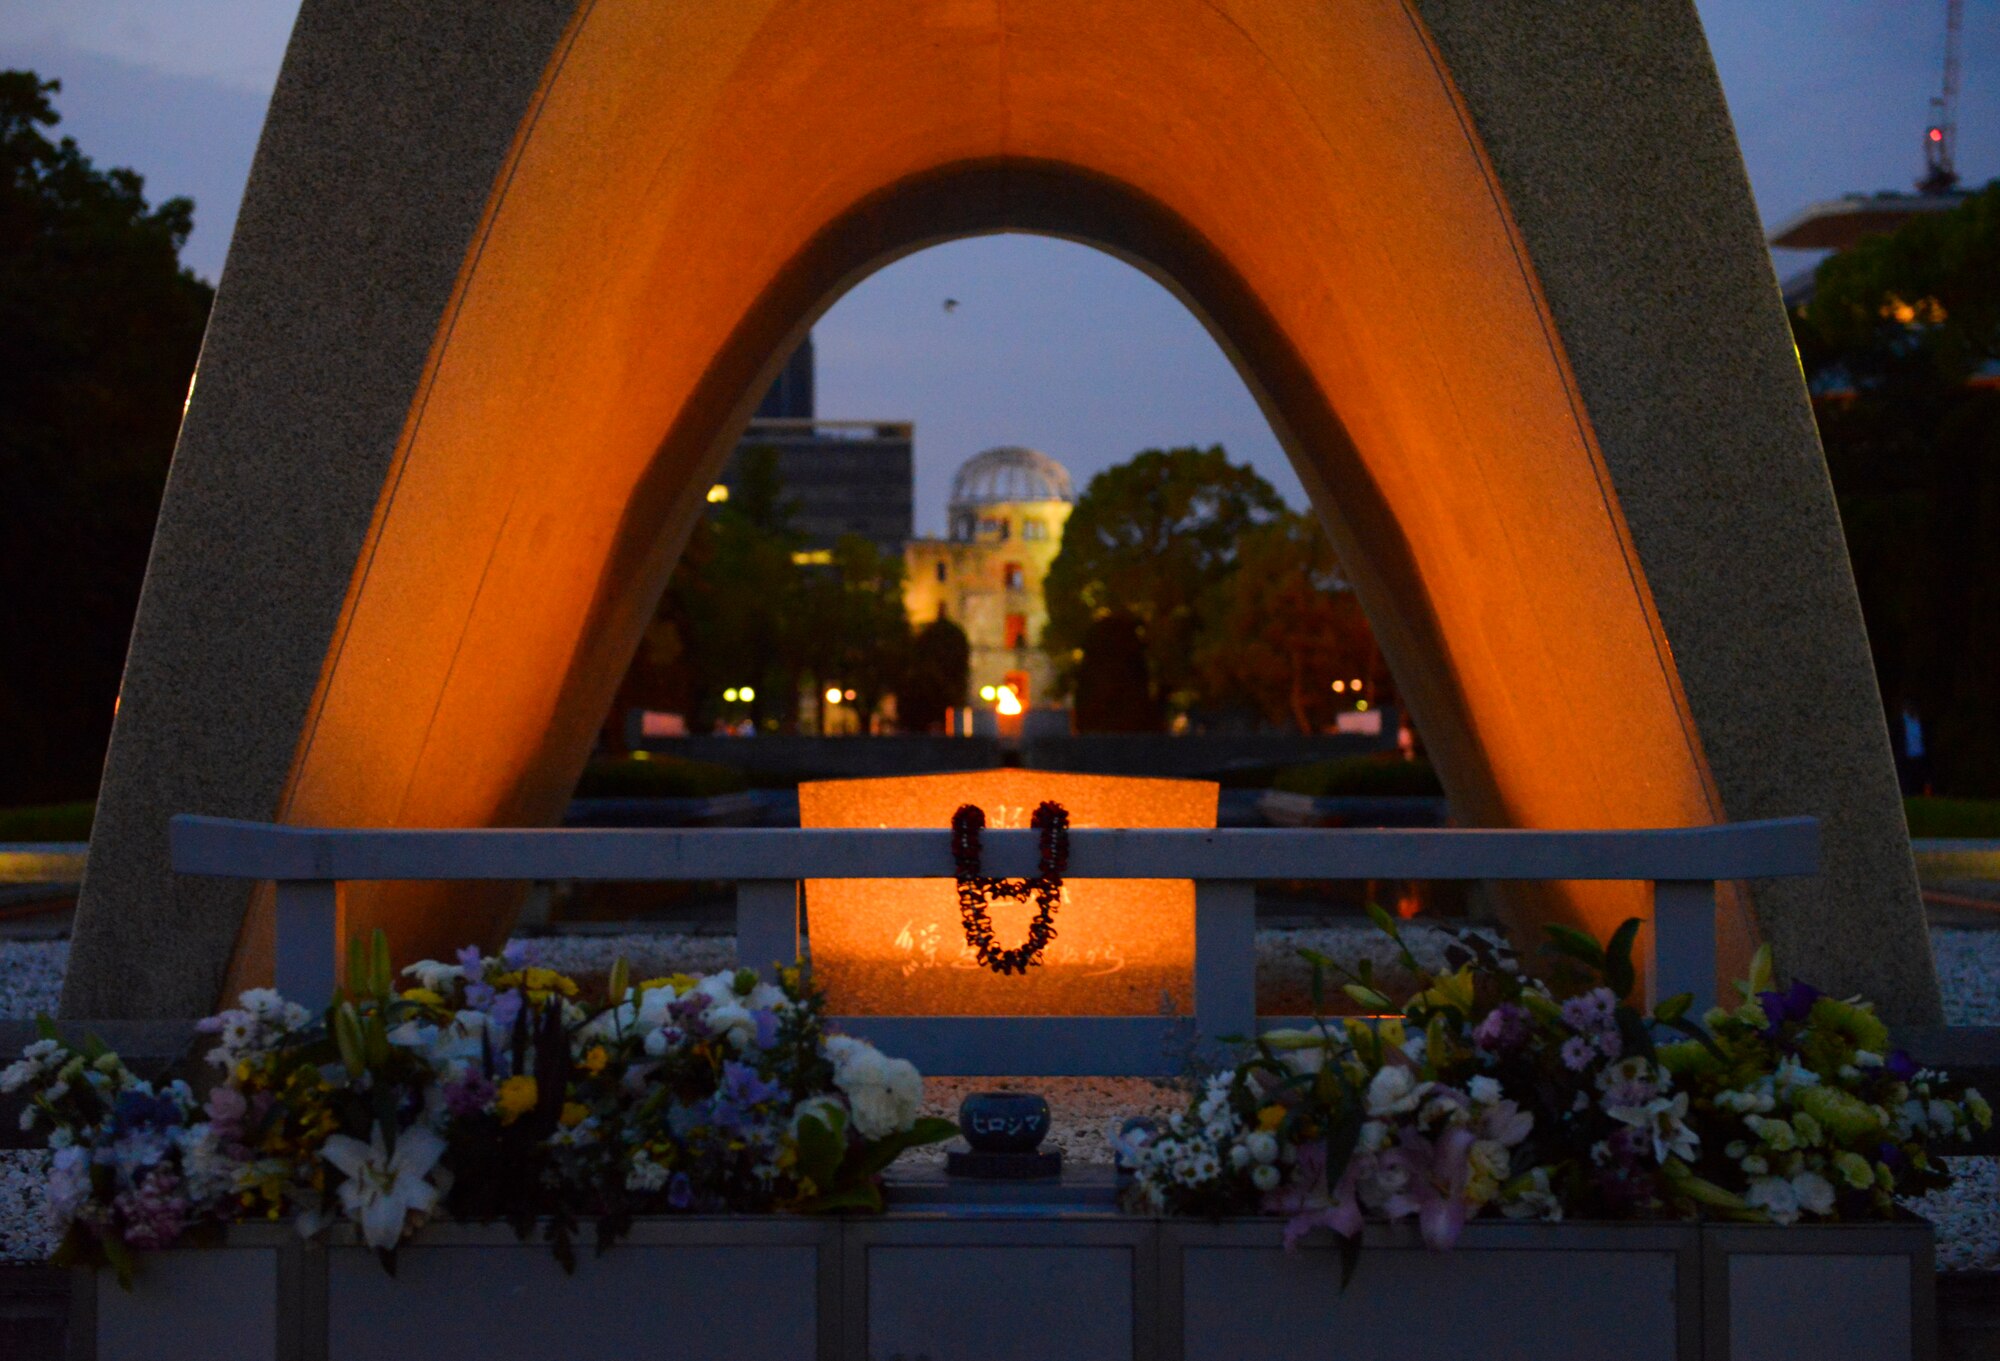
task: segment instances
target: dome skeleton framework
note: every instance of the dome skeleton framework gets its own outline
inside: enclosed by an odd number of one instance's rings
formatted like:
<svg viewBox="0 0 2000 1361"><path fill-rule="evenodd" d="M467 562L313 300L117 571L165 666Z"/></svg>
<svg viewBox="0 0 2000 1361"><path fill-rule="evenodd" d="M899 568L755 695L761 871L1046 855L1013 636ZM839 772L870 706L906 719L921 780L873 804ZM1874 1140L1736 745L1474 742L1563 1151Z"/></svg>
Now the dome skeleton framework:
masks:
<svg viewBox="0 0 2000 1361"><path fill-rule="evenodd" d="M1071 502L1075 499L1070 476L1064 467L1044 453L1022 446L1000 446L980 452L962 465L954 476L948 509L955 514L961 510L1002 503L1051 501Z"/></svg>

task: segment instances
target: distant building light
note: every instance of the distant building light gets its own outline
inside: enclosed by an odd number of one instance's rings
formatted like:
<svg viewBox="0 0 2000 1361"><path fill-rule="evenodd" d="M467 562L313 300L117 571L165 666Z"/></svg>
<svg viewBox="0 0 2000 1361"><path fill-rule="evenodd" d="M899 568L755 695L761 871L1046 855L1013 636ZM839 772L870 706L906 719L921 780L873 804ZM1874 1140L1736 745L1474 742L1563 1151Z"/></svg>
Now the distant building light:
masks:
<svg viewBox="0 0 2000 1361"><path fill-rule="evenodd" d="M831 550L827 549L793 551L791 561L798 566L820 566L831 565L833 558Z"/></svg>
<svg viewBox="0 0 2000 1361"><path fill-rule="evenodd" d="M738 687L737 696L743 702L748 703L753 701L756 697L756 693L753 687L748 686Z"/></svg>
<svg viewBox="0 0 2000 1361"><path fill-rule="evenodd" d="M1336 680L1331 683L1331 688L1334 693L1344 693L1347 687L1344 681Z"/></svg>
<svg viewBox="0 0 2000 1361"><path fill-rule="evenodd" d="M1369 705L1366 700L1361 700L1356 702L1356 711L1364 713L1368 711Z"/></svg>
<svg viewBox="0 0 2000 1361"><path fill-rule="evenodd" d="M838 705L842 700L842 691L836 687L830 687L825 691L824 698L829 705Z"/></svg>
<svg viewBox="0 0 2000 1361"><path fill-rule="evenodd" d="M997 687L990 685L982 686L979 693L982 701L989 702L993 702L997 696Z"/></svg>
<svg viewBox="0 0 2000 1361"><path fill-rule="evenodd" d="M725 702L732 703L737 702L740 693L736 687L728 687L723 693L723 698Z"/></svg>
<svg viewBox="0 0 2000 1361"><path fill-rule="evenodd" d="M856 691L852 689L846 689L842 694L842 698L848 702L853 702L856 698Z"/></svg>
<svg viewBox="0 0 2000 1361"><path fill-rule="evenodd" d="M718 483L711 486L706 495L706 500L712 504L726 503L729 499L729 487L724 484Z"/></svg>
<svg viewBox="0 0 2000 1361"><path fill-rule="evenodd" d="M1357 677L1349 682L1351 688L1356 691L1360 691L1363 687L1363 681Z"/></svg>
<svg viewBox="0 0 2000 1361"><path fill-rule="evenodd" d="M1012 686L1002 686L997 689L996 704L996 712L1003 716L1019 716L1023 711L1023 707L1016 692Z"/></svg>

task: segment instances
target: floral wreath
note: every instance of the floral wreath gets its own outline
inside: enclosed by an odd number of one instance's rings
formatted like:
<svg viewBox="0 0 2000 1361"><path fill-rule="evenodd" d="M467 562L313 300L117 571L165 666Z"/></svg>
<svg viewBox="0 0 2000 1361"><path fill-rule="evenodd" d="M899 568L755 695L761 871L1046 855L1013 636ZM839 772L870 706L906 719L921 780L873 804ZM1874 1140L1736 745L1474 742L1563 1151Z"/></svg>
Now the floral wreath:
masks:
<svg viewBox="0 0 2000 1361"><path fill-rule="evenodd" d="M970 804L960 807L952 818L952 853L956 869L958 897L965 937L983 967L1003 975L1022 974L1040 961L1041 953L1057 933L1052 921L1060 902L1063 877L1067 868L1069 815L1061 804L1046 800L1035 809L1030 825L1040 832L1040 856L1037 876L1022 881L993 878L982 875L981 830L986 824L982 809ZM995 945L988 905L995 896L1019 902L1032 896L1038 906L1024 943L1008 950Z"/></svg>

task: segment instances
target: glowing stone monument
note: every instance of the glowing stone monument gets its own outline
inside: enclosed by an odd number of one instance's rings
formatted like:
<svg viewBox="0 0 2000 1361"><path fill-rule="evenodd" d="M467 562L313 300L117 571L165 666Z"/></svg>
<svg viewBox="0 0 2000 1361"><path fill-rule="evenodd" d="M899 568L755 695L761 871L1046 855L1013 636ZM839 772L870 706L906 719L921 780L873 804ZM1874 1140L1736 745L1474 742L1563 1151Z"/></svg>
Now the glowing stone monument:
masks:
<svg viewBox="0 0 2000 1361"><path fill-rule="evenodd" d="M1194 885L1186 880L1071 881L1064 884L1053 942L1026 975L1002 975L981 967L965 937L953 880L808 880L805 898L814 972L836 1014L911 1015L1143 1015L1193 1011ZM1068 811L1072 828L1213 828L1219 787L1211 782L1093 776L1001 769L941 775L807 783L800 786L801 825L808 828L947 828L961 805L976 804L992 829L1026 829L1038 803L1052 799ZM1033 903L995 899L989 906L996 940L1010 946L1026 937Z"/></svg>

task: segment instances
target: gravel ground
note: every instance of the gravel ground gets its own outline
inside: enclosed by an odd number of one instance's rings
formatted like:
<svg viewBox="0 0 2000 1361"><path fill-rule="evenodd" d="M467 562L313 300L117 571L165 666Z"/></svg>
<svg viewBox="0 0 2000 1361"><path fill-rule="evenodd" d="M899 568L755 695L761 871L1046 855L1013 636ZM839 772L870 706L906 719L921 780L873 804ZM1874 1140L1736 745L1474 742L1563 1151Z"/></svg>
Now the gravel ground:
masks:
<svg viewBox="0 0 2000 1361"><path fill-rule="evenodd" d="M1104 1130L1113 1120L1134 1114L1162 1115L1182 1106L1184 1098L1174 1085L1145 1079L1020 1079L1051 1099L1053 1121L1047 1147L1060 1148L1069 1162L1102 1164L1110 1160ZM539 937L532 942L543 962L588 982L600 980L616 956L624 954L638 978L679 971L711 972L734 963L734 940L729 936L636 934L631 935ZM2000 1158L1951 1158L1960 1181L1953 1191L1912 1202L1912 1207L1938 1225L1938 1266L1951 1270L2000 1269ZM1366 956L1393 989L1399 973L1388 942L1366 925L1339 925L1310 930L1258 933L1258 984L1264 1010L1303 1010L1309 972L1295 953L1301 948L1315 949L1351 968ZM1931 933L1949 1024L2000 1025L2000 931L1936 928ZM45 1154L0 1151L0 1261L39 1261L53 1246L43 1222L40 1180ZM0 1019L24 1019L55 1008L69 948L64 941L0 942ZM960 1101L972 1091L1009 1085L1007 1078L933 1078L926 1080L925 1112L954 1118ZM1437 966L1453 932L1419 925L1407 931L1413 951L1426 966ZM942 1162L946 1145L908 1155L916 1162Z"/></svg>
<svg viewBox="0 0 2000 1361"><path fill-rule="evenodd" d="M2000 1026L2000 931L1935 928L1930 933L1938 975L1946 1024L1960 1026Z"/></svg>

